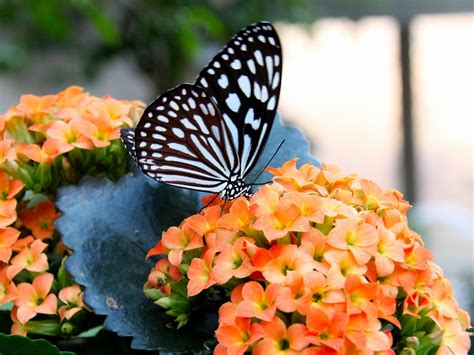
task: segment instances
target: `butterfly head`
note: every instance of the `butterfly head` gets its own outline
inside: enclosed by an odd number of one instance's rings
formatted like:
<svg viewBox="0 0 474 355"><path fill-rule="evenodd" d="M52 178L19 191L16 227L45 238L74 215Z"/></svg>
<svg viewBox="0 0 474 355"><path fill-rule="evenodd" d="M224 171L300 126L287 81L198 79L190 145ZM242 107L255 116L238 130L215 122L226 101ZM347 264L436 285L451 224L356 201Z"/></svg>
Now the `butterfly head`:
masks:
<svg viewBox="0 0 474 355"><path fill-rule="evenodd" d="M240 196L249 197L252 195L251 186L246 184L245 181L239 178L240 179L235 179L234 181L230 181L221 194L222 198L226 200L231 200L235 199Z"/></svg>

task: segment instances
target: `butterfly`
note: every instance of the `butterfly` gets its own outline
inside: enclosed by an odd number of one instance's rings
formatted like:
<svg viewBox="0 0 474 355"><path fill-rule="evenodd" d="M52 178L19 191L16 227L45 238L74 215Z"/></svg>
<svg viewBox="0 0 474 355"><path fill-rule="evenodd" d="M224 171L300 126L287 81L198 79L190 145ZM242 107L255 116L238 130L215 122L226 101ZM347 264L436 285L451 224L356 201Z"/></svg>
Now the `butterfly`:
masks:
<svg viewBox="0 0 474 355"><path fill-rule="evenodd" d="M182 84L162 94L146 108L136 128L121 129L121 139L143 173L161 183L183 188L218 194L225 200L232 200L242 195L251 196L251 185L245 181L260 157L272 127L279 98L282 69L282 57L280 41L274 28L269 22L259 22L243 29L234 35L229 42L200 72L194 84Z"/></svg>

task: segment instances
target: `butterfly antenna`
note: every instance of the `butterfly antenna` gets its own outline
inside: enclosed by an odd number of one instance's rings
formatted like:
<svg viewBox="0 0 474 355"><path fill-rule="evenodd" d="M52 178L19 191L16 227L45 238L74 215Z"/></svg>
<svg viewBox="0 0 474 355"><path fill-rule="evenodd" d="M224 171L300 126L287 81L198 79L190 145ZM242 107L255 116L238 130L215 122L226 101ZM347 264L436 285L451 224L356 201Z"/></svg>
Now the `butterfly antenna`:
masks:
<svg viewBox="0 0 474 355"><path fill-rule="evenodd" d="M259 173L250 185L262 185L267 183L255 183L256 181L261 175L269 165L276 155L282 146L285 142L285 140L282 140L278 147L264 167Z"/></svg>

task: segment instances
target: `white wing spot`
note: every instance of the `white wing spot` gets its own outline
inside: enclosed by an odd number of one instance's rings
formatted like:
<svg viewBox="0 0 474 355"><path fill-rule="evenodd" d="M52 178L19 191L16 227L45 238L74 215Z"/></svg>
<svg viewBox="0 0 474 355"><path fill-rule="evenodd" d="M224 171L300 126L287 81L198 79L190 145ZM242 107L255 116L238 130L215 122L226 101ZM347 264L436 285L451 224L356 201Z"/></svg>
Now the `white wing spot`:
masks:
<svg viewBox="0 0 474 355"><path fill-rule="evenodd" d="M230 67L231 65L231 67L236 70L241 69L241 64L240 60L236 59L231 63Z"/></svg>
<svg viewBox="0 0 474 355"><path fill-rule="evenodd" d="M147 145L147 143L145 142L140 142L139 145L140 148L146 147Z"/></svg>
<svg viewBox="0 0 474 355"><path fill-rule="evenodd" d="M213 68L209 68L207 71L208 73L212 75L215 74L215 70Z"/></svg>
<svg viewBox="0 0 474 355"><path fill-rule="evenodd" d="M236 52L232 49L234 48L229 47L228 49L228 53L233 54Z"/></svg>
<svg viewBox="0 0 474 355"><path fill-rule="evenodd" d="M276 72L273 79L272 85L272 89L276 89L279 84L280 80L280 73L278 72Z"/></svg>
<svg viewBox="0 0 474 355"><path fill-rule="evenodd" d="M221 66L219 62L215 61L213 64L214 67L216 68L220 68Z"/></svg>
<svg viewBox="0 0 474 355"><path fill-rule="evenodd" d="M244 75L241 75L238 80L238 84L241 90L245 95L246 97L250 97L251 93L251 89L250 82L248 76Z"/></svg>
<svg viewBox="0 0 474 355"><path fill-rule="evenodd" d="M208 103L207 106L209 112L211 116L214 116L215 115L215 111L214 106L210 103Z"/></svg>
<svg viewBox="0 0 474 355"><path fill-rule="evenodd" d="M144 125L144 129L145 128L147 129L151 127L151 123L150 122L146 122ZM128 138L130 139L132 137L129 136Z"/></svg>
<svg viewBox="0 0 474 355"><path fill-rule="evenodd" d="M206 115L210 114L209 113L206 106L202 103L200 103L199 106L202 112Z"/></svg>
<svg viewBox="0 0 474 355"><path fill-rule="evenodd" d="M159 134L155 133L156 134L152 134L152 137L155 139L159 140L163 140L163 141L167 139L163 136ZM153 144L151 145L153 146ZM151 148L153 149L155 148Z"/></svg>
<svg viewBox="0 0 474 355"><path fill-rule="evenodd" d="M187 104L183 103L182 106L185 111L189 111L189 106Z"/></svg>
<svg viewBox="0 0 474 355"><path fill-rule="evenodd" d="M273 75L273 60L271 56L266 56L265 58L265 62L268 75L268 81L271 82Z"/></svg>
<svg viewBox="0 0 474 355"><path fill-rule="evenodd" d="M153 150L161 149L163 146L159 144L153 143L155 144L151 144L150 148Z"/></svg>
<svg viewBox="0 0 474 355"><path fill-rule="evenodd" d="M251 59L250 59L246 61L248 62L247 63L248 67L252 74L255 74L256 72L255 62Z"/></svg>
<svg viewBox="0 0 474 355"><path fill-rule="evenodd" d="M238 95L234 93L230 93L227 98L226 101L227 106L233 111L237 113L240 107L240 101Z"/></svg>
<svg viewBox="0 0 474 355"><path fill-rule="evenodd" d="M166 128L162 126L157 125L154 129L156 130L154 131L161 132L165 132L166 130Z"/></svg>
<svg viewBox="0 0 474 355"><path fill-rule="evenodd" d="M227 54L222 54L222 58L225 60L228 60L229 59L229 55Z"/></svg>
<svg viewBox="0 0 474 355"><path fill-rule="evenodd" d="M165 107L163 106L159 106L155 109L157 110L161 110L160 111L165 109Z"/></svg>
<svg viewBox="0 0 474 355"><path fill-rule="evenodd" d="M152 112L148 112L147 116L150 118L154 117L153 116L153 113Z"/></svg>
<svg viewBox="0 0 474 355"><path fill-rule="evenodd" d="M184 87L181 92L183 96L186 96L187 92L187 91Z"/></svg>
<svg viewBox="0 0 474 355"><path fill-rule="evenodd" d="M254 54L255 57L258 64L262 66L264 65L262 54L260 50L256 50Z"/></svg>
<svg viewBox="0 0 474 355"><path fill-rule="evenodd" d="M176 118L177 116L177 114L173 111L169 111L168 114L170 117Z"/></svg>
<svg viewBox="0 0 474 355"><path fill-rule="evenodd" d="M275 107L276 100L275 96L272 96L268 102L267 105L267 110L273 110Z"/></svg>
<svg viewBox="0 0 474 355"><path fill-rule="evenodd" d="M279 56L275 54L274 57L274 63L275 67L279 66L280 64L280 58Z"/></svg>
<svg viewBox="0 0 474 355"><path fill-rule="evenodd" d="M225 74L221 74L220 78L218 79L218 83L220 87L224 89L227 88L229 81L228 83L228 79L226 75Z"/></svg>
<svg viewBox="0 0 474 355"><path fill-rule="evenodd" d="M143 137L147 137L147 133L144 131L140 131L140 136Z"/></svg>
<svg viewBox="0 0 474 355"><path fill-rule="evenodd" d="M161 158L162 156L162 154L160 153L154 152L153 154L152 152L152 157L157 158Z"/></svg>
<svg viewBox="0 0 474 355"><path fill-rule="evenodd" d="M258 38L262 43L266 43L266 40L264 36L263 35L259 35Z"/></svg>
<svg viewBox="0 0 474 355"><path fill-rule="evenodd" d="M240 48L242 51L246 51L247 49L247 48L246 44L242 44Z"/></svg>
<svg viewBox="0 0 474 355"><path fill-rule="evenodd" d="M205 78L201 78L200 82L203 87L207 88L208 86L208 84ZM197 97L198 96L196 96L194 91L192 91L193 95Z"/></svg>
<svg viewBox="0 0 474 355"><path fill-rule="evenodd" d="M259 101L261 98L261 92L260 85L256 82L254 82L254 95Z"/></svg>
<svg viewBox="0 0 474 355"><path fill-rule="evenodd" d="M185 128L190 129L197 130L197 127L192 124L188 119L189 118L183 118L185 119L181 119L181 123Z"/></svg>
<svg viewBox="0 0 474 355"><path fill-rule="evenodd" d="M268 91L266 86L264 85L262 85L261 88L261 100L262 102L266 102L268 99Z"/></svg>
<svg viewBox="0 0 474 355"><path fill-rule="evenodd" d="M276 44L276 42L274 38L273 37L269 37L268 40L271 45L275 46Z"/></svg>
<svg viewBox="0 0 474 355"><path fill-rule="evenodd" d="M183 130L180 129L175 127L176 128L172 128L172 132L179 138L184 138L185 135Z"/></svg>
<svg viewBox="0 0 474 355"><path fill-rule="evenodd" d="M195 109L196 108L196 104L194 99L192 98L188 98L188 103L192 109Z"/></svg>
<svg viewBox="0 0 474 355"><path fill-rule="evenodd" d="M157 119L160 121L165 123L169 123L169 119L166 116L162 115L158 115Z"/></svg>
<svg viewBox="0 0 474 355"><path fill-rule="evenodd" d="M170 104L171 108L172 108L177 111L178 109L179 111L179 107L178 105L175 101L171 101Z"/></svg>
<svg viewBox="0 0 474 355"><path fill-rule="evenodd" d="M194 115L193 117L196 122L199 126L199 127L204 134L209 134L209 129L208 131L207 127L204 122L202 117L199 115Z"/></svg>

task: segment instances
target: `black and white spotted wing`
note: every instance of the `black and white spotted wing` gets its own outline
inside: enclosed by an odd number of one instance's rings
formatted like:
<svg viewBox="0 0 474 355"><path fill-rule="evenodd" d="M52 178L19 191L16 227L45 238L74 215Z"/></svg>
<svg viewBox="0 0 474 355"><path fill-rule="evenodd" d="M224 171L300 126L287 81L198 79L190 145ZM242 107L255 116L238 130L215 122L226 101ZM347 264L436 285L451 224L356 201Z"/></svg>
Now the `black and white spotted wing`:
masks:
<svg viewBox="0 0 474 355"><path fill-rule="evenodd" d="M238 163L237 151L233 147L230 132L225 124L217 107L207 92L200 87L188 84L183 84L159 96L145 111L136 129L134 139L136 158L139 166L144 173L158 181L175 186L210 192L221 192L226 186L232 173ZM126 130L122 135L130 142L132 136Z"/></svg>
<svg viewBox="0 0 474 355"><path fill-rule="evenodd" d="M272 126L279 98L282 63L280 42L276 33L271 24L262 22L248 27L236 34L228 44L201 72L194 85L184 84L166 92L157 98L145 111L136 129L125 129L121 131L122 139L128 150L144 173L157 181L179 187L214 193L221 193L224 198L232 199L250 193L250 186L245 184L245 179L256 163L266 142Z"/></svg>
<svg viewBox="0 0 474 355"><path fill-rule="evenodd" d="M206 89L207 92L215 98L224 120L231 131L240 159L240 178L247 176L256 163L264 147L270 132L276 112L279 98L282 69L282 57L280 41L276 32L272 25L267 22L261 22L245 28L233 36L231 40L211 61L201 72L196 80L196 84Z"/></svg>

